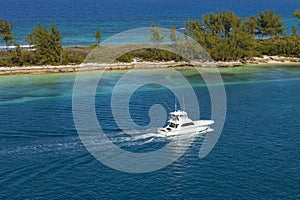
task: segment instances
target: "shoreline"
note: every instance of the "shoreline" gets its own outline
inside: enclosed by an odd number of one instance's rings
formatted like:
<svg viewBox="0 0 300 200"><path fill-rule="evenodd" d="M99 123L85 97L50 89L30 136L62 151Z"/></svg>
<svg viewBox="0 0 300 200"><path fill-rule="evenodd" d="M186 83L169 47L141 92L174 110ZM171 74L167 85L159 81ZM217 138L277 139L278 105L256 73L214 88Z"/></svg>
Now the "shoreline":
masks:
<svg viewBox="0 0 300 200"><path fill-rule="evenodd" d="M102 63L104 64L94 63L84 63L77 65L69 65L47 66L33 66L11 67L0 67L0 75L34 74L55 73L67 73L83 71L106 70L123 70L136 68L137 69L177 68L184 67L190 67L194 66L205 67L210 67L227 68L243 66L276 65L284 64L285 65L300 65L300 58L287 57L277 56L263 56L262 58L258 57L255 57L238 61L232 61L224 62L220 61L214 62L199 62L195 61L189 62L177 62L173 61L163 62L145 62L117 63L110 64Z"/></svg>

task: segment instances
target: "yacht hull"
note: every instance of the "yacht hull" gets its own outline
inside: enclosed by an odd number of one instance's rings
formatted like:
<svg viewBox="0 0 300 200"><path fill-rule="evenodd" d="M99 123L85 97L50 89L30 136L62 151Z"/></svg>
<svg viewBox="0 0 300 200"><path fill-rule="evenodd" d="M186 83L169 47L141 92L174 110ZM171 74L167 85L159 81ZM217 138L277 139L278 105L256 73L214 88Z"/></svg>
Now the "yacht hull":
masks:
<svg viewBox="0 0 300 200"><path fill-rule="evenodd" d="M199 120L197 121L193 121L194 125L189 126L185 127L180 128L182 129L176 130L171 130L169 131L164 128L158 130L157 132L161 135L165 137L167 137L179 135L188 134L193 134L207 131L211 131L214 129L212 129L208 126L214 123L214 121L212 120Z"/></svg>

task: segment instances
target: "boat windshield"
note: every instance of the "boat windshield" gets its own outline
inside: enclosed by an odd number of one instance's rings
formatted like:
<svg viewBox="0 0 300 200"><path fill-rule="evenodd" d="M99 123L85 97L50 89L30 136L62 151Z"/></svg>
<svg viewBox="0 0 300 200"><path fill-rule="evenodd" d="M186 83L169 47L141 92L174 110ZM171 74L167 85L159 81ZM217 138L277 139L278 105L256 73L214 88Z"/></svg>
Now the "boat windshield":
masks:
<svg viewBox="0 0 300 200"><path fill-rule="evenodd" d="M170 123L169 126L169 127L174 128L175 128L175 124L174 123Z"/></svg>
<svg viewBox="0 0 300 200"><path fill-rule="evenodd" d="M171 119L179 121L177 120L179 120L179 116L177 115L171 115Z"/></svg>

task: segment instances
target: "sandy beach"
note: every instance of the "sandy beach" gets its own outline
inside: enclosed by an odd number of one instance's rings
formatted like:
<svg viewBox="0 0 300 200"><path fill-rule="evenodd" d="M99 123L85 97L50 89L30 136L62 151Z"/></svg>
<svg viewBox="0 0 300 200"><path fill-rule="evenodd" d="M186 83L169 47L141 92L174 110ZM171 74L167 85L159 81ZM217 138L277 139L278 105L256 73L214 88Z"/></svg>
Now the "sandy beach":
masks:
<svg viewBox="0 0 300 200"><path fill-rule="evenodd" d="M256 57L248 59L237 61L224 62L220 61L216 62L200 62L196 61L188 62L177 62L173 61L165 62L143 62L121 63L115 63L111 64L101 63L83 63L79 65L69 65L47 66L33 66L11 67L0 67L0 75L25 74L31 74L54 73L62 73L83 71L104 70L118 70L131 69L135 68L140 69L166 68L171 67L175 68L182 67L190 67L194 66L205 67L235 67L245 65L251 65L274 64L300 64L300 58L289 57L275 56L264 56L262 57Z"/></svg>

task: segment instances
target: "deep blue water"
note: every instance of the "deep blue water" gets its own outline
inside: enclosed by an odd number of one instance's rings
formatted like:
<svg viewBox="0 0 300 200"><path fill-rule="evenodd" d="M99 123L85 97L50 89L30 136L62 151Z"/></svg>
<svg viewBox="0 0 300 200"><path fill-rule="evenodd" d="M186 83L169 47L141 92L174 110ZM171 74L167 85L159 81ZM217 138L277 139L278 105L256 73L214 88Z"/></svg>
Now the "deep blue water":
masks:
<svg viewBox="0 0 300 200"><path fill-rule="evenodd" d="M197 156L203 139L199 136L184 155L173 164L160 170L144 174L131 174L118 171L105 166L92 157L81 143L74 126L72 111L72 91L75 74L62 74L2 76L0 80L0 186L1 190L0 199L66 199L101 199L105 198L122 199L197 199L201 198L210 199L300 199L300 179L299 144L300 138L300 66L263 66L258 67L241 67L221 70L226 89L228 108L225 126L221 136L215 147L209 155L202 159ZM111 118L109 99L113 86L120 77L123 72L108 72L96 96L96 107L103 110L98 112L98 117L107 129L107 133L116 144L129 151L145 152L155 150L165 145L167 141L160 139L126 140ZM133 110L132 115L136 122L144 125L150 122L145 108L154 103L164 103L158 100L158 96L170 105L174 99L169 90L154 85L149 85L139 89L132 97ZM192 84L200 103L201 117L210 118L210 102L207 90L203 85L200 77L190 70L180 70ZM189 104L188 97L185 104Z"/></svg>
<svg viewBox="0 0 300 200"><path fill-rule="evenodd" d="M170 2L169 0L50 0L0 0L0 18L4 18L15 23L14 30L16 34L16 40L24 43L23 38L32 31L32 27L40 23L44 25L48 25L53 21L61 31L63 38L63 43L65 46L76 45L90 45L95 43L94 34L96 29L100 29L102 33L102 39L105 39L114 34L130 29L144 27L148 27L153 23L161 25L162 27L169 28L172 24L179 28L184 28L183 22L188 19L201 18L202 15L209 12L216 12L219 10L232 10L237 14L243 17L254 15L269 8L282 15L289 34L292 26L299 24L298 20L292 17L293 11L300 7L300 0L289 0L285 1L279 0L253 0L249 1L233 0L214 0L210 1L204 0L174 0Z"/></svg>

